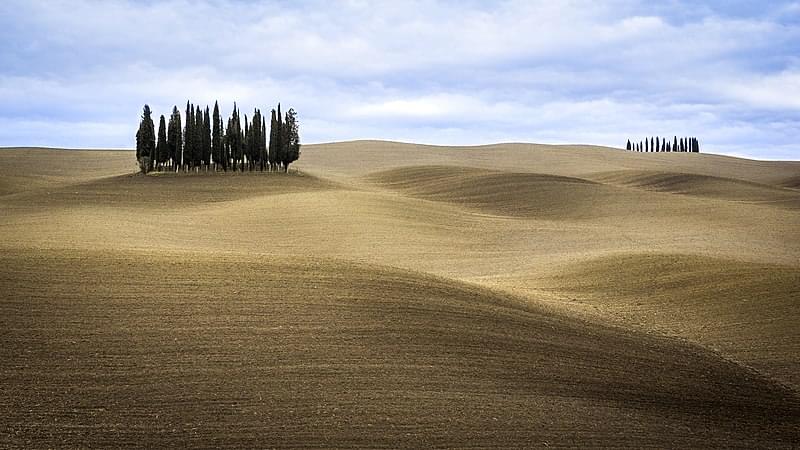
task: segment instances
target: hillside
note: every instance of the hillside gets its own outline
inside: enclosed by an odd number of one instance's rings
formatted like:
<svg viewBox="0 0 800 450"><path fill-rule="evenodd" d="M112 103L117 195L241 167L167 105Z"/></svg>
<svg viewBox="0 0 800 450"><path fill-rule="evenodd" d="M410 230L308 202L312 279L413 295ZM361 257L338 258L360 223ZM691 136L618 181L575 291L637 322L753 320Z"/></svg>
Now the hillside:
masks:
<svg viewBox="0 0 800 450"><path fill-rule="evenodd" d="M346 446L541 446L790 447L800 441L800 336L793 325L800 315L800 193L792 183L800 177L800 163L754 161L704 154L641 154L600 147L512 144L472 147L440 147L372 141L308 145L290 174L134 174L133 153L6 148L0 152L0 308L3 390L0 445L106 447L110 445L287 447Z"/></svg>

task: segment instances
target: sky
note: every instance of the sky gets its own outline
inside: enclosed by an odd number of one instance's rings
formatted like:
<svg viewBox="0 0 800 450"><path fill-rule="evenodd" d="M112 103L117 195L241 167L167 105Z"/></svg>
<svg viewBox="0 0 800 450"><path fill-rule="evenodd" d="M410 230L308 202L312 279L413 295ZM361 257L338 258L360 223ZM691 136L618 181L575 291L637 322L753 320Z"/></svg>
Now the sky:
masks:
<svg viewBox="0 0 800 450"><path fill-rule="evenodd" d="M501 142L573 143L624 147L626 139L639 140L647 136L698 136L704 152L763 159L800 159L800 1L569 0L271 1L214 0L118 1L3 0L0 4L0 146L46 146L76 148L133 148L143 104L167 116L175 104L183 111L187 99L202 105L218 102L227 117L235 100L243 113L272 109L277 102L297 110L304 144L357 139L380 139L447 145L468 145Z"/></svg>

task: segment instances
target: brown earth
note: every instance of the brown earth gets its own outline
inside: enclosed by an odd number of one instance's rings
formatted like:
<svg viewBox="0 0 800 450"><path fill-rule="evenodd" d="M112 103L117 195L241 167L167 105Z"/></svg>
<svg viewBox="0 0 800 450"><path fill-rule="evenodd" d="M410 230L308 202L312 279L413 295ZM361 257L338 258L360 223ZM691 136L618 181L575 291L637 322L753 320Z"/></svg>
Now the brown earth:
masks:
<svg viewBox="0 0 800 450"><path fill-rule="evenodd" d="M703 154L638 154L600 147L515 144L450 148L370 141L305 146L298 170L288 174L135 175L132 152L0 149L0 380L0 446L20 447L210 446L269 447L529 447L533 446L790 447L800 444L800 336L795 325L800 314L800 193L791 184L800 177L799 163L754 161Z"/></svg>

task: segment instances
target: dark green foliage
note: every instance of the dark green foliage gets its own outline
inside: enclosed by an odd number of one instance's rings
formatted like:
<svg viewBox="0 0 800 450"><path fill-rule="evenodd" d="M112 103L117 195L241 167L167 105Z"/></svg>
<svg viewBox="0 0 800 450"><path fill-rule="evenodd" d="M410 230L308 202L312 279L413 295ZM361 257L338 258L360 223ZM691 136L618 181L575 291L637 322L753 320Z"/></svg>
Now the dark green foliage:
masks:
<svg viewBox="0 0 800 450"><path fill-rule="evenodd" d="M155 156L155 134L154 125L151 116L151 111L149 105L145 104L139 128L136 137L136 153L137 159L143 172L150 171L152 158Z"/></svg>
<svg viewBox="0 0 800 450"><path fill-rule="evenodd" d="M167 138L167 142L169 153L169 157L172 162L172 170L174 171L179 169L181 165L182 155L182 129L180 113L176 106L174 106L168 125Z"/></svg>
<svg viewBox="0 0 800 450"><path fill-rule="evenodd" d="M269 162L271 170L276 170L278 163L278 148L280 144L280 131L276 114L276 110L272 108L271 115L271 122L269 146L268 152Z"/></svg>
<svg viewBox="0 0 800 450"><path fill-rule="evenodd" d="M194 107L187 100L186 115L185 114L186 122L184 133L184 140L183 163L188 169L191 169L193 165L194 141L194 133L193 129L194 125Z"/></svg>
<svg viewBox="0 0 800 450"><path fill-rule="evenodd" d="M266 119L257 107L249 121L245 114L243 129L239 110L235 102L232 114L224 128L217 101L211 114L208 105L204 110L187 100L186 107L185 124L182 128L181 114L175 105L168 120L162 114L158 131L157 141L149 106L145 105L143 114L136 137L137 141L136 155L144 173L157 167L161 170L171 162L173 171L209 170L230 169L243 171L288 169L289 165L300 157L300 142L296 112L292 108L283 117L279 103L277 111L273 110L268 136Z"/></svg>
<svg viewBox="0 0 800 450"><path fill-rule="evenodd" d="M285 144L284 165L285 171L287 171L290 164L299 159L300 151L299 125L297 119L295 110L290 108L287 112L284 125L285 135L284 146Z"/></svg>
<svg viewBox="0 0 800 450"><path fill-rule="evenodd" d="M212 139L211 143L212 153L212 158L215 168L224 167L221 163L224 154L222 138L223 138L223 133L219 110L218 103L215 101L213 112L212 127Z"/></svg>
<svg viewBox="0 0 800 450"><path fill-rule="evenodd" d="M262 117L262 124L261 128L262 130L261 135L262 139L261 144L261 170L264 171L268 166L267 137L267 133L266 122L264 117Z"/></svg>
<svg viewBox="0 0 800 450"><path fill-rule="evenodd" d="M168 162L169 158L169 150L167 142L166 123L164 115L160 115L160 121L158 131L156 150L156 161L159 170Z"/></svg>
<svg viewBox="0 0 800 450"><path fill-rule="evenodd" d="M697 138L692 138L692 147L691 151L697 153L701 152L700 151L700 148L699 141Z"/></svg>
<svg viewBox="0 0 800 450"><path fill-rule="evenodd" d="M282 104L278 103L277 108L277 112L276 116L278 121L277 126L278 131L277 160L280 167L282 167L285 159L286 148L285 145L285 137L286 137L284 128L283 117L281 113L281 105Z"/></svg>
<svg viewBox="0 0 800 450"><path fill-rule="evenodd" d="M231 168L235 170L240 167L244 171L243 164L243 135L241 127L241 123L239 117L239 112L235 102L232 115L228 122L228 126L226 132L226 144L230 153L231 164L232 164Z"/></svg>
<svg viewBox="0 0 800 450"><path fill-rule="evenodd" d="M230 138L229 134L231 129L231 119L229 118L226 125L225 132L222 139L223 147L223 170L227 171L231 164L231 157L232 159Z"/></svg>
<svg viewBox="0 0 800 450"><path fill-rule="evenodd" d="M208 106L207 105L203 113L202 130L202 157L203 165L207 167L210 165L211 161L212 148L211 125L210 115Z"/></svg>
<svg viewBox="0 0 800 450"><path fill-rule="evenodd" d="M689 137L679 138L675 135L671 143L667 138L655 137L646 138L638 143L632 143L628 139L626 145L626 150L640 152L689 152L700 153L699 140L695 137Z"/></svg>
<svg viewBox="0 0 800 450"><path fill-rule="evenodd" d="M249 132L249 127L247 115L245 113L244 120L244 152L243 150L244 156L244 160L246 158L248 165L251 159L252 143L252 136Z"/></svg>
<svg viewBox="0 0 800 450"><path fill-rule="evenodd" d="M194 123L193 127L194 137L193 161L195 166L200 167L203 163L203 147L204 143L203 134L204 125L203 120L203 115L200 106L197 106L194 113Z"/></svg>

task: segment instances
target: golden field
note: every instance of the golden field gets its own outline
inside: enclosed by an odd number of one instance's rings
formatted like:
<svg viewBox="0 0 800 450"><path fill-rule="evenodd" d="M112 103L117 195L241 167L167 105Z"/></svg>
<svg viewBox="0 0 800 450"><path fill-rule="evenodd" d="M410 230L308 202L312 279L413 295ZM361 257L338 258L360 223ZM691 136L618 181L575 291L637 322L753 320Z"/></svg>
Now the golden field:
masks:
<svg viewBox="0 0 800 450"><path fill-rule="evenodd" d="M603 147L507 144L473 147L441 147L374 141L308 145L291 173L137 174L133 151L0 149L0 425L0 446L57 447L161 446L266 447L536 447L541 446L792 447L800 444L800 163L759 161L692 153L632 153Z"/></svg>

